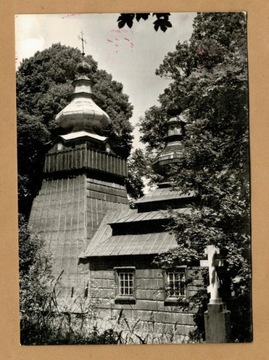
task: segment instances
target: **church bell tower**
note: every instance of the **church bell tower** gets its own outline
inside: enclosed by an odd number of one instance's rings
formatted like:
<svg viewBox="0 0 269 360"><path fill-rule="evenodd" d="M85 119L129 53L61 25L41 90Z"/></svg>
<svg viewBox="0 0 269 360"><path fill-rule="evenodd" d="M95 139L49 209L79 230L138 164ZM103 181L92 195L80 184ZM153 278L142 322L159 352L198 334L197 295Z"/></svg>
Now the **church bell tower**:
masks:
<svg viewBox="0 0 269 360"><path fill-rule="evenodd" d="M39 193L33 203L29 222L32 232L39 234L45 242L47 248L52 256L52 270L55 277L61 276L60 281L60 297L70 297L80 287L86 286L83 282L83 267L79 263L79 256L86 249L104 217L109 210L122 210L129 208L125 186L125 179L127 175L126 160L114 154L110 146L108 137L104 136L106 129L111 122L109 116L93 101L90 81L87 75L91 67L84 60L77 67L77 77L74 83L74 90L71 102L56 116L56 120L61 130L51 149L46 153L43 174L43 182Z"/></svg>

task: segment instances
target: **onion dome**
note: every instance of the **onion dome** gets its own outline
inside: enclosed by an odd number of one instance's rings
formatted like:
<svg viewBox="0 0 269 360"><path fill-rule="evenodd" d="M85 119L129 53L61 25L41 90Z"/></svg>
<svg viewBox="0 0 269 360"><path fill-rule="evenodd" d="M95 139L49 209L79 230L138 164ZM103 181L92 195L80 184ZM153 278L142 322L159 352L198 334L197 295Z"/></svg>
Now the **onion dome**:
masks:
<svg viewBox="0 0 269 360"><path fill-rule="evenodd" d="M87 74L91 72L92 68L83 58L82 62L80 62L77 66L76 70L78 74L82 75L86 75L87 77Z"/></svg>
<svg viewBox="0 0 269 360"><path fill-rule="evenodd" d="M78 76L74 82L74 90L71 101L56 117L56 121L63 130L68 133L81 131L85 131L90 133L99 134L112 122L106 112L101 109L92 99L92 92L89 79L87 75L91 71L91 66L83 60L82 62L77 65L77 69Z"/></svg>
<svg viewBox="0 0 269 360"><path fill-rule="evenodd" d="M180 163L182 158L183 148L182 140L184 133L184 128L186 121L183 114L171 118L167 123L168 127L167 136L165 137L166 145L164 149L158 154L152 165L154 171L159 174L163 176L167 175L167 171L168 172L171 165Z"/></svg>

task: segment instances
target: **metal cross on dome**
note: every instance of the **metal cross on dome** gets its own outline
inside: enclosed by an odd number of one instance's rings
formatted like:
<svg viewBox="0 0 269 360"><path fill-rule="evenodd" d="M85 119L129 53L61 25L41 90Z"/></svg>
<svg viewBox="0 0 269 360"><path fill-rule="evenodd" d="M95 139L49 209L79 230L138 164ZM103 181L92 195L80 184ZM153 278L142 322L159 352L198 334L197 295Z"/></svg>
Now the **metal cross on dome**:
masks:
<svg viewBox="0 0 269 360"><path fill-rule="evenodd" d="M78 35L79 40L81 40L82 44L82 54L84 57L85 53L84 45L87 44L86 40L84 38L84 34L82 30L79 37Z"/></svg>
<svg viewBox="0 0 269 360"><path fill-rule="evenodd" d="M222 300L219 295L219 291L218 290L220 286L220 282L217 271L217 267L222 266L223 266L223 260L219 258L218 257L218 256L220 252L218 248L213 245L208 245L205 250L205 254L209 255L207 260L200 260L200 266L203 267L208 267L209 269L209 285L206 290L210 293L210 304L218 304L222 302Z"/></svg>

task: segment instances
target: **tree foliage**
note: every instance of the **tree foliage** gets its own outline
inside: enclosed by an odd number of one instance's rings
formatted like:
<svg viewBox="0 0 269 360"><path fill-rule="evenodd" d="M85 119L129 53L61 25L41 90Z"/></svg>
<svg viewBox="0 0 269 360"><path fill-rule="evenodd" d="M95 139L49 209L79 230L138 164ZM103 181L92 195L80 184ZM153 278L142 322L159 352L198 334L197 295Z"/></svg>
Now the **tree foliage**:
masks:
<svg viewBox="0 0 269 360"><path fill-rule="evenodd" d="M53 297L53 278L51 275L51 268L49 258L45 251L41 240L36 236L31 236L27 228L27 223L23 217L20 217L19 226L20 224L19 237L19 263L20 285L20 313L21 335L21 344L33 344L40 343L48 330L49 330L49 317L43 315L54 308Z"/></svg>
<svg viewBox="0 0 269 360"><path fill-rule="evenodd" d="M128 194L134 199L137 199L144 195L143 188L144 186L142 178L144 175L144 171L146 166L143 151L140 149L136 149L131 155L128 160L128 176L126 184Z"/></svg>
<svg viewBox="0 0 269 360"><path fill-rule="evenodd" d="M176 187L186 192L193 191L198 195L191 215L174 215L171 229L176 233L179 247L168 256L159 258L160 264L164 266L169 258L179 265L185 257L201 258L206 244L213 244L219 247L225 256L227 277L231 278L230 297L226 301L233 306L233 339L240 341L251 341L251 317L250 312L251 304L250 277L251 273L250 250L249 140L248 123L248 92L246 18L245 13L203 13L197 15L194 21L194 30L189 42L178 43L174 52L168 53L156 73L161 76L171 79L170 85L159 98L160 104L149 109L140 123L142 139L147 145L148 152L163 147L164 124L168 116L164 113L168 107L178 107L184 110L184 116L187 121L182 162L172 170L171 175Z"/></svg>
<svg viewBox="0 0 269 360"><path fill-rule="evenodd" d="M150 154L139 148L138 148L133 151L128 159L128 176L126 180L126 186L128 194L134 200L139 198L144 195L144 191L145 183L149 186L156 182L159 177L156 173L153 172L151 165L152 160L155 155Z"/></svg>
<svg viewBox="0 0 269 360"><path fill-rule="evenodd" d="M44 154L47 150L46 144L57 132L57 126L55 122L55 116L70 102L73 89L72 83L76 76L76 68L81 59L80 50L54 43L49 49L36 53L33 57L23 60L17 72L17 86L18 158L19 188L19 210L26 215L29 211L32 199L38 189L41 179L41 173ZM103 70L99 70L97 64L91 56L86 56L86 60L91 66L90 78L95 102L110 116L112 123L109 133L114 151L123 157L127 157L130 153L132 140L132 127L129 120L132 115L132 106L128 100L128 96L124 94L122 84L115 81L110 74Z"/></svg>
<svg viewBox="0 0 269 360"><path fill-rule="evenodd" d="M151 14L149 13L122 13L118 18L118 25L120 29L126 25L130 28L132 28L135 19L138 23L141 19L145 20L143 21L148 20ZM152 17L156 18L156 19L153 23L155 31L158 31L160 28L165 33L167 29L172 27L172 25L170 21L169 22L170 13L152 13Z"/></svg>

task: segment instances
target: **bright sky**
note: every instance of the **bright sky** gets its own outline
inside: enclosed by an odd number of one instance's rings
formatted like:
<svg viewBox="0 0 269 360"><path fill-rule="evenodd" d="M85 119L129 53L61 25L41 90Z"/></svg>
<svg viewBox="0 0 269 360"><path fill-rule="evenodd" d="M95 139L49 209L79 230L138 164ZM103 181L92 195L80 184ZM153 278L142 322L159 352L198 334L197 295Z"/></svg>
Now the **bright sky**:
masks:
<svg viewBox="0 0 269 360"><path fill-rule="evenodd" d="M41 51L56 43L82 49L79 37L82 30L86 40L85 51L86 55L90 54L98 63L98 67L105 70L112 75L114 80L121 82L125 91L134 107L133 116L131 120L133 127L148 108L158 103L158 97L168 85L169 80L163 79L155 75L155 71L162 62L166 54L170 51L174 51L178 41L182 42L190 38L192 31L192 22L197 13L172 13L171 17L172 27L164 33L160 29L157 33L153 27L154 18L150 17L147 21L135 22L131 30L127 27L118 30L117 23L118 14L59 14L37 15L16 15L16 66L18 66L22 59L33 56L36 51ZM139 140L139 132L137 126L134 131L134 147L143 147Z"/></svg>

